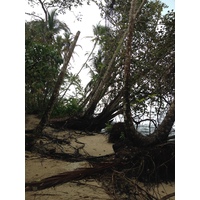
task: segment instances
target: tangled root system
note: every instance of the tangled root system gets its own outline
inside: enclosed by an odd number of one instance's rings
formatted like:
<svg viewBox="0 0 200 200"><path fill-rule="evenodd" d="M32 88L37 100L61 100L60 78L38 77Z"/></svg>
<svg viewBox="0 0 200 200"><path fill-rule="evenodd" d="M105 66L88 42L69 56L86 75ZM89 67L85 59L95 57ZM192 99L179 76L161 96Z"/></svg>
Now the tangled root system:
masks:
<svg viewBox="0 0 200 200"><path fill-rule="evenodd" d="M144 148L140 148L136 147L132 148L131 147L122 149L116 153L116 160L120 159L120 164L114 167L112 173L104 173L101 178L101 182L103 182L109 193L113 195L117 199L140 199L155 200L160 199L159 194L155 192L158 196L153 195L148 192L150 188L150 190L155 190L156 186L165 182L165 183L174 182L175 178L175 153L174 142L159 145L152 147ZM172 193L171 196L173 196L176 194Z"/></svg>
<svg viewBox="0 0 200 200"><path fill-rule="evenodd" d="M128 177L132 177L137 178L137 180L147 183L153 183L151 182L158 183L163 182L174 181L175 179L175 147L174 142L167 143L163 144L161 144L156 146L143 148L134 147L134 148L128 147L120 150L120 151L116 153L116 157L117 157L122 160L123 166L124 171L126 172L126 176Z"/></svg>

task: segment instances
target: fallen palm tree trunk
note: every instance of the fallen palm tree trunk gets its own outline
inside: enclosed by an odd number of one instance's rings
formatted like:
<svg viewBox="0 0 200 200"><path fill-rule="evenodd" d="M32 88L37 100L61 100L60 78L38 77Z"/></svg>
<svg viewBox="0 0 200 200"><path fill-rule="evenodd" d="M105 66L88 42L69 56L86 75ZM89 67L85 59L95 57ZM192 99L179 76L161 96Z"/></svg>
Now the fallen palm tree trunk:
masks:
<svg viewBox="0 0 200 200"><path fill-rule="evenodd" d="M74 171L70 171L58 174L58 175L53 176L43 179L40 181L28 183L25 183L25 190L28 191L33 191L45 189L47 188L56 186L70 181L84 179L82 178L87 177L93 175L93 174L101 172L107 169L110 169L118 164L117 162L113 162L111 163L103 163L99 164L93 168L80 168Z"/></svg>

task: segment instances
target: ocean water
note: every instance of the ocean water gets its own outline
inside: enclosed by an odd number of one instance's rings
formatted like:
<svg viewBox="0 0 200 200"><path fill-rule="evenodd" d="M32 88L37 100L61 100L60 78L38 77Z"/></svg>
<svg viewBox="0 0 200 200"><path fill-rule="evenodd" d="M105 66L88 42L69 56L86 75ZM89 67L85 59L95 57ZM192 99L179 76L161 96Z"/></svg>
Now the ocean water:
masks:
<svg viewBox="0 0 200 200"><path fill-rule="evenodd" d="M139 125L137 129L138 131L139 132L140 132L144 135L148 135L152 133L154 133L152 132L156 129L155 128L154 126L150 126L146 124L142 125ZM170 135L175 135L175 125L174 125L170 133Z"/></svg>
<svg viewBox="0 0 200 200"><path fill-rule="evenodd" d="M152 133L154 133L152 132L156 129L155 128L154 126L150 126L147 124L142 124L144 125L140 125L137 127L137 131L143 134L144 135L148 135ZM175 124L171 130L170 135L170 136L175 135ZM102 131L100 132L107 134L107 133L106 129L102 129Z"/></svg>

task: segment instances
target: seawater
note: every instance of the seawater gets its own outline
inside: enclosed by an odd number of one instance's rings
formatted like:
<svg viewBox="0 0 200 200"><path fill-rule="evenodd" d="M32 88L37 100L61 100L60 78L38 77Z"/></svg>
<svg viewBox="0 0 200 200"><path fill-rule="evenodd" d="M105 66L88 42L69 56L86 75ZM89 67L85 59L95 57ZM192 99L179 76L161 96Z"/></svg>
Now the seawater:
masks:
<svg viewBox="0 0 200 200"><path fill-rule="evenodd" d="M156 129L155 128L154 126L150 126L146 124L142 125L138 125L137 131L143 134L144 135L148 135L152 133L154 133L152 132ZM172 130L171 128L170 136L173 135L175 135L175 126L173 126Z"/></svg>

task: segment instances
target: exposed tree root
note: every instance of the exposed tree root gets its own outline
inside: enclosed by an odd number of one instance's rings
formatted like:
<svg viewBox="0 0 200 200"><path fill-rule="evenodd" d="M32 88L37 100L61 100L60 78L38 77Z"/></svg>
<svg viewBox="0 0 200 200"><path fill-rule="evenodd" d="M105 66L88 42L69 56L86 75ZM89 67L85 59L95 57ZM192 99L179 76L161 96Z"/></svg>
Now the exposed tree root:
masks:
<svg viewBox="0 0 200 200"><path fill-rule="evenodd" d="M95 178L102 182L109 194L113 196L116 199L134 199L157 200L159 197L150 194L146 188L140 186L137 182L142 182L147 185L156 185L162 182L167 182L174 181L175 177L175 142L167 142L156 145L143 147L134 147L130 141L117 138L118 142L113 145L113 147L115 154L97 157L94 157L86 155L81 155L79 151L84 147L83 143L79 144L74 150L74 153L56 152L56 150L49 148L44 148L47 146L39 142L44 140L48 143L58 147L62 149L62 145L70 145L70 139L74 139L77 143L76 137L71 137L75 134L71 134L63 139L52 134L47 134L43 133L39 136L35 137L33 130L26 132L26 150L35 150L43 156L61 160L73 162L84 161L88 161L93 166L90 168L83 168L72 171L68 171L54 176L48 177L37 182L25 183L26 191L41 190L46 188L53 187L68 182L85 178ZM169 194L161 199L165 200L173 196L175 194Z"/></svg>
<svg viewBox="0 0 200 200"><path fill-rule="evenodd" d="M139 182L142 182L147 185L152 185L154 186L162 182L174 181L175 173L174 167L175 161L174 143L171 142L158 145L154 147L142 148L127 146L126 145L123 149L119 149L115 154L115 158L108 161L108 156L103 156L99 159L90 157L89 161L93 166L90 168L81 168L74 171L70 171L66 172L53 176L43 179L37 182L26 183L26 191L41 190L47 188L52 187L68 182L76 180L80 180L84 178L95 178L102 182L105 187L110 195L112 195L116 199L124 200L122 199L133 199L158 200L158 197L149 193L147 189L139 185ZM161 199L164 200L173 196L175 194L169 194ZM75 162L75 156L74 159Z"/></svg>
<svg viewBox="0 0 200 200"><path fill-rule="evenodd" d="M115 149L116 154L116 158L122 159L124 163L126 163L124 166L124 170L126 170L126 175L129 177L134 177L143 182L153 182L158 183L162 182L173 181L175 178L175 146L174 142L168 142L162 144L151 147L140 148L138 147L133 147L125 144L118 149Z"/></svg>

